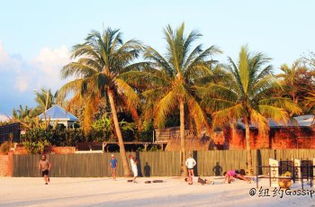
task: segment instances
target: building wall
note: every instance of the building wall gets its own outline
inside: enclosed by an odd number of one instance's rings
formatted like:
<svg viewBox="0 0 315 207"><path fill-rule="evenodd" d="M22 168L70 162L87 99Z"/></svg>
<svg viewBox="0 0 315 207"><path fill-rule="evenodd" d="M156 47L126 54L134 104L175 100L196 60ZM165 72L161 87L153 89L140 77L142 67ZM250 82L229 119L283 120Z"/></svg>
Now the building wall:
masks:
<svg viewBox="0 0 315 207"><path fill-rule="evenodd" d="M302 128L298 127L291 127L289 128L271 129L268 136L264 136L259 134L257 130L251 130L251 134L250 138L251 148L254 149L293 149L300 148L311 149L315 149L315 128L306 127ZM225 141L225 145L227 149L245 149L245 134L244 130L238 129L233 130L231 129L226 129L224 132Z"/></svg>
<svg viewBox="0 0 315 207"><path fill-rule="evenodd" d="M14 154L10 153L7 155L0 155L0 177L5 176L12 176L13 174L13 155Z"/></svg>

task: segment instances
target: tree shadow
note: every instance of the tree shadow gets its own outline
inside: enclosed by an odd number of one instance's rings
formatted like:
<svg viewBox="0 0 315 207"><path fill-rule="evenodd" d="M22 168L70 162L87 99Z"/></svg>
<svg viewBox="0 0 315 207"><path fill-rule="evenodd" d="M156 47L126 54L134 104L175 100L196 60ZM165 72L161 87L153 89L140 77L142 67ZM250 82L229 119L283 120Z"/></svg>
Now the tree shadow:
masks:
<svg viewBox="0 0 315 207"><path fill-rule="evenodd" d="M136 159L137 163L138 175L139 177L143 177L142 170L142 166L140 157L140 153L138 152L136 152Z"/></svg>

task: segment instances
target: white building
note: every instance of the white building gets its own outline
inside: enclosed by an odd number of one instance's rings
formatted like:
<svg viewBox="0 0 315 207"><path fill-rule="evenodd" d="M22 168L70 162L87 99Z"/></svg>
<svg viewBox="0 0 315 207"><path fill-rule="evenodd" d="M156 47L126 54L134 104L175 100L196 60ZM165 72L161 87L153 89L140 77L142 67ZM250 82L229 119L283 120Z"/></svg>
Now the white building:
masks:
<svg viewBox="0 0 315 207"><path fill-rule="evenodd" d="M49 121L49 124L53 126L55 126L59 124L63 124L66 128L72 128L74 127L74 123L78 121L78 118L76 117L72 114L61 107L57 105L54 105L45 112L44 112L38 116L40 120L45 121L45 120Z"/></svg>

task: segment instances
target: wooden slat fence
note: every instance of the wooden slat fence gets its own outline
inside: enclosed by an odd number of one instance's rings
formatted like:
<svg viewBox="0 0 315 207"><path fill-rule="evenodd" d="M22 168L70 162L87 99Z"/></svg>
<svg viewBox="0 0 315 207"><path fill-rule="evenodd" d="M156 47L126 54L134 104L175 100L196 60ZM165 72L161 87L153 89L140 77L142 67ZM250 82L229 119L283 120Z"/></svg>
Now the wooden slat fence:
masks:
<svg viewBox="0 0 315 207"><path fill-rule="evenodd" d="M51 176L60 177L95 177L110 176L110 171L109 164L111 153L96 153L92 154L70 154L62 155L52 154L47 156L52 164ZM232 169L246 169L246 150L214 150L212 151L194 151L193 155L197 162L196 174L202 176L222 175L224 171ZM139 161L139 174L144 176L148 175L153 176L176 176L180 175L180 152L138 152L136 153L127 153L137 157ZM257 169L256 165L263 166L267 166L269 158L280 160L291 160L295 159L308 160L315 158L315 150L309 149L283 150L274 150L265 149L261 150L251 150L254 172L255 174L258 169L259 174L268 174L268 170L263 168ZM22 176L29 177L41 176L38 167L39 155L14 155L14 170L13 175L18 177ZM118 167L117 172L118 176L124 175L119 153L114 153L118 161Z"/></svg>
<svg viewBox="0 0 315 207"><path fill-rule="evenodd" d="M47 156L52 165L51 176L56 177L95 177L110 176L111 172L109 167L109 163L112 153L90 153L86 154L67 154L63 155L57 154L51 154ZM176 176L180 174L180 161L179 163L180 156L178 152L141 152L139 153L129 153L137 157L139 164L138 166L140 175L144 175L149 173L150 176ZM16 155L13 157L14 161L14 169L13 175L19 177L23 176L28 177L36 177L41 175L38 169L38 163L41 155ZM118 161L117 173L118 177L123 175L123 168L119 153L113 153ZM168 162L168 166L164 164ZM149 171L145 173L144 170Z"/></svg>

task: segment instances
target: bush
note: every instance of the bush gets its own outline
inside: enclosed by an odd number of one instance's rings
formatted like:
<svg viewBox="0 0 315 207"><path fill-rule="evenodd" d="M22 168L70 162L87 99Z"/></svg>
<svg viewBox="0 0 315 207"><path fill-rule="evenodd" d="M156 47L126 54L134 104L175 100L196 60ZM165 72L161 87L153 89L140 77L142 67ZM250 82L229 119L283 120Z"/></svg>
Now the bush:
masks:
<svg viewBox="0 0 315 207"><path fill-rule="evenodd" d="M3 142L5 143L1 144L0 148L0 152L3 153L7 154L10 150L11 147L13 146L11 142L5 141L7 142Z"/></svg>
<svg viewBox="0 0 315 207"><path fill-rule="evenodd" d="M54 146L75 146L79 143L84 142L100 142L105 141L105 136L103 132L101 131L92 130L89 134L85 135L81 129L47 129L47 130L39 128L35 128L28 131L22 136L22 140L25 142L33 142L38 143L43 142L45 141Z"/></svg>
<svg viewBox="0 0 315 207"><path fill-rule="evenodd" d="M46 140L42 141L37 141L33 142L27 141L23 142L23 144L28 152L28 153L35 154L41 154L43 153L46 146L50 146L50 143Z"/></svg>

